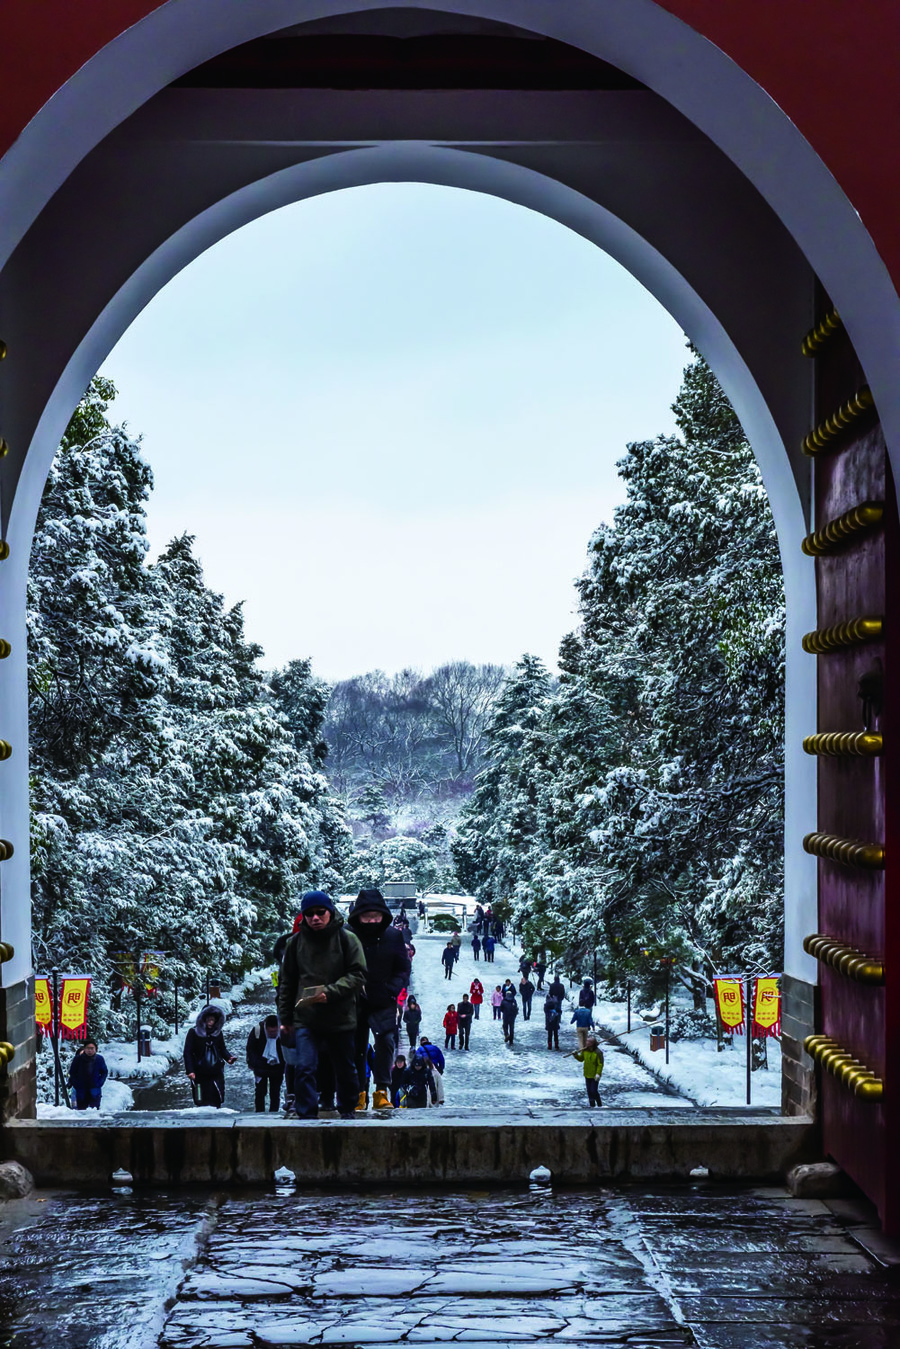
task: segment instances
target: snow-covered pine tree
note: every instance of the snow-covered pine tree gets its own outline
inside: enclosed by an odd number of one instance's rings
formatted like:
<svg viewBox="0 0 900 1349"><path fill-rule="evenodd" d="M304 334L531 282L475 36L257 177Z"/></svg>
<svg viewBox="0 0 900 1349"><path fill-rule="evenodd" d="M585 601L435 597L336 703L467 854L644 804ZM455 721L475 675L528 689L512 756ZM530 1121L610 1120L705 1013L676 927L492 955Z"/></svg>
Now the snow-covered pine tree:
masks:
<svg viewBox="0 0 900 1349"><path fill-rule="evenodd" d="M724 968L778 969L781 957L783 673L783 585L772 517L756 464L735 415L705 362L696 357L687 369L675 409L680 435L631 445L619 468L627 486L628 500L592 539L589 568L579 584L582 626L562 643L559 687L546 701L540 722L523 742L524 752L512 781L492 763L481 777L457 851L460 878L485 897L512 896L516 922L530 945L569 950L575 963L592 960L595 951L613 979L638 978L653 992L662 952L677 956L679 975L701 1000L708 978ZM515 826L524 785L535 804L530 832Z"/></svg>
<svg viewBox="0 0 900 1349"><path fill-rule="evenodd" d="M324 696L304 662L296 662L272 692L256 667L260 649L245 639L240 606L227 611L221 597L207 588L189 538L174 540L155 564L147 567L144 504L153 481L135 440L108 425L104 413L114 390L107 381L94 381L70 426L48 481L33 547L29 600L33 786L34 934L36 964L88 970L101 997L109 987L120 953L164 950L163 987L150 1013L171 1014L171 989L176 978L187 996L199 990L207 972L236 975L265 958L273 937L290 922L297 893L313 884L335 885L344 862L349 837L340 805L330 796L321 770L321 717ZM123 1032L129 1017L94 1001L95 1031Z"/></svg>

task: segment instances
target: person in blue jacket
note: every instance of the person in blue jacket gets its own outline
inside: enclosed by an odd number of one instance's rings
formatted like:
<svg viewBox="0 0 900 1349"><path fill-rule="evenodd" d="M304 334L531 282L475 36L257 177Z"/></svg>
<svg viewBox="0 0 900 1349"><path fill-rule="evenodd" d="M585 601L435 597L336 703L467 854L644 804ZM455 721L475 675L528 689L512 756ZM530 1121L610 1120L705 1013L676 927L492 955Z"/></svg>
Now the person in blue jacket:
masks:
<svg viewBox="0 0 900 1349"><path fill-rule="evenodd" d="M575 1023L579 1050L585 1050L589 1030L593 1028L593 1015L591 1007L579 1006L573 1010L571 1021Z"/></svg>
<svg viewBox="0 0 900 1349"><path fill-rule="evenodd" d="M77 1051L69 1070L67 1086L75 1092L76 1109L81 1110L89 1108L99 1109L101 1102L103 1086L108 1076L108 1069L104 1059L98 1052L98 1047L95 1041L87 1040L82 1048Z"/></svg>
<svg viewBox="0 0 900 1349"><path fill-rule="evenodd" d="M443 1074L445 1067L445 1057L438 1045L432 1043L426 1036L422 1036L419 1043L420 1047L418 1053L424 1052L431 1063L437 1095L437 1104L441 1106L444 1102Z"/></svg>
<svg viewBox="0 0 900 1349"><path fill-rule="evenodd" d="M488 963L494 963L495 938L491 935L486 935L483 940L482 944L485 961Z"/></svg>

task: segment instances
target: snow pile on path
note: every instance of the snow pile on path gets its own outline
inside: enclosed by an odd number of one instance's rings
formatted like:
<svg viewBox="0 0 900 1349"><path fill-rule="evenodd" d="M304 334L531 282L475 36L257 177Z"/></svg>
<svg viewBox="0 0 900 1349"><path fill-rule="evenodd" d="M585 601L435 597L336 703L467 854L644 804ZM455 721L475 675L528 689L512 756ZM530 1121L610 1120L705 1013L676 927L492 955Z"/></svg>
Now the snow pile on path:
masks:
<svg viewBox="0 0 900 1349"><path fill-rule="evenodd" d="M37 1119L42 1120L66 1120L70 1122L72 1118L87 1119L108 1116L130 1110L134 1100L132 1090L123 1082L115 1081L110 1078L103 1086L101 1108L97 1111L89 1111L77 1112L63 1104L59 1106L43 1102L37 1103Z"/></svg>

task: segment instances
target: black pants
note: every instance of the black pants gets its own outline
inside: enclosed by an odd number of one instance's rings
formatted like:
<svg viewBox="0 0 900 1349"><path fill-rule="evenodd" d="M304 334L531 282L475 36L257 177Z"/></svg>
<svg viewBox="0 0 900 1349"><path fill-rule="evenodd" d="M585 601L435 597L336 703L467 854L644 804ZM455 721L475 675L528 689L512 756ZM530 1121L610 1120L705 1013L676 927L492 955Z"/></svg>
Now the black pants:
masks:
<svg viewBox="0 0 900 1349"><path fill-rule="evenodd" d="M501 1012L499 1006L493 1006L493 1020L501 1019Z"/></svg>
<svg viewBox="0 0 900 1349"><path fill-rule="evenodd" d="M372 1032L374 1059L372 1074L375 1087L390 1091L391 1075L399 1043L399 1031L395 1028L387 1031ZM362 1014L356 1028L356 1066L358 1081L358 1090L361 1094L367 1090L367 1054L370 1030L367 1020Z"/></svg>
<svg viewBox="0 0 900 1349"><path fill-rule="evenodd" d="M523 996L522 1003L523 1020L528 1021L531 1015L532 997L527 997Z"/></svg>
<svg viewBox="0 0 900 1349"><path fill-rule="evenodd" d="M218 1108L223 1105L225 1093L224 1069L220 1069L217 1073L211 1076L203 1076L197 1075L196 1085L199 1098L198 1105L210 1105Z"/></svg>
<svg viewBox="0 0 900 1349"><path fill-rule="evenodd" d="M255 1112L260 1113L265 1111L267 1093L269 1098L269 1112L277 1112L280 1107L280 1099L282 1082L284 1077L284 1071L280 1066L276 1068L267 1068L262 1076L255 1081Z"/></svg>
<svg viewBox="0 0 900 1349"><path fill-rule="evenodd" d="M420 1021L407 1023L407 1030L410 1048L415 1048L419 1034Z"/></svg>
<svg viewBox="0 0 900 1349"><path fill-rule="evenodd" d="M479 961L480 952L480 948L473 948L473 956L475 961Z"/></svg>
<svg viewBox="0 0 900 1349"><path fill-rule="evenodd" d="M507 1043L512 1044L514 1041L514 1036L515 1018L503 1016L503 1022L504 1038Z"/></svg>
<svg viewBox="0 0 900 1349"><path fill-rule="evenodd" d="M600 1107L602 1104L599 1094L599 1079L593 1078L585 1078L585 1084L590 1107Z"/></svg>
<svg viewBox="0 0 900 1349"><path fill-rule="evenodd" d="M445 1049L456 1049L456 1038L455 1034L448 1034L445 1035Z"/></svg>
<svg viewBox="0 0 900 1349"><path fill-rule="evenodd" d="M324 1033L297 1026L294 1032L297 1055L294 1079L297 1115L301 1118L317 1118L319 1091L316 1077L320 1053L327 1051L333 1068L337 1089L337 1106L342 1115L352 1116L359 1096L354 1055L355 1038L353 1030Z"/></svg>
<svg viewBox="0 0 900 1349"><path fill-rule="evenodd" d="M471 1028L471 1018L464 1021L460 1020L459 1025L459 1031L460 1049L469 1050L469 1040Z"/></svg>
<svg viewBox="0 0 900 1349"><path fill-rule="evenodd" d="M547 1028L547 1038L548 1042L547 1046L549 1050L554 1048L558 1050L559 1048L559 1031L558 1026Z"/></svg>
<svg viewBox="0 0 900 1349"><path fill-rule="evenodd" d="M452 961L448 963L444 962L445 976L446 979L450 979L452 976L453 963Z"/></svg>
<svg viewBox="0 0 900 1349"><path fill-rule="evenodd" d="M494 963L494 951L485 951L484 956L486 963Z"/></svg>

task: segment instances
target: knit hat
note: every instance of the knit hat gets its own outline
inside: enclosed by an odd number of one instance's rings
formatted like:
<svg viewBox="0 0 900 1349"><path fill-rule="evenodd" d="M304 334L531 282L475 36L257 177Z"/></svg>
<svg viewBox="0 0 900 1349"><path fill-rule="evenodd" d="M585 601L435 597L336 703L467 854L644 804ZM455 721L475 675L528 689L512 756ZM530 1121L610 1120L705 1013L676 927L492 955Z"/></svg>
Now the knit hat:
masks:
<svg viewBox="0 0 900 1349"><path fill-rule="evenodd" d="M318 890L314 890L304 894L301 899L300 908L301 914L305 914L310 908L326 908L332 915L335 911L333 902L329 895L322 891Z"/></svg>

